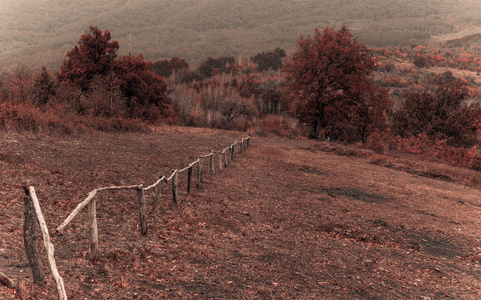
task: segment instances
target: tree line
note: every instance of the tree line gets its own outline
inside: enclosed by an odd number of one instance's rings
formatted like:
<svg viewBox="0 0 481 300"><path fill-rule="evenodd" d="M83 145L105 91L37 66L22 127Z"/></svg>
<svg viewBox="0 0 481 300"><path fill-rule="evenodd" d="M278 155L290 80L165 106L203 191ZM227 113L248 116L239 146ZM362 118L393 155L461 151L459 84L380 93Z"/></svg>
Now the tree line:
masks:
<svg viewBox="0 0 481 300"><path fill-rule="evenodd" d="M101 119L130 120L245 130L258 127L294 132L298 136L306 126L310 138L344 142L369 144L378 149L409 143L414 139L421 139L433 145L469 149L477 144L481 112L480 105L464 105L469 93L465 81L446 75L437 82L438 89L432 91L410 92L396 108L387 89L380 86L373 75L380 65L378 58L373 51L353 37L348 28L316 30L314 35L300 38L295 53L288 58L285 51L279 48L250 57L248 62L238 62L233 56L210 57L196 67L190 66L184 59L176 57L154 62L145 60L142 54L118 56L119 44L111 39L110 31L91 26L73 48L67 52L60 68L56 74L50 74L44 66L36 76L24 68L19 68L8 78L3 78L1 116L4 124L19 114L12 111L12 105L28 104L43 112L50 112L54 109L71 112L75 115ZM414 55L413 62L419 65L419 56ZM288 118L295 118L296 122L287 123ZM390 66L385 62L382 67L386 69Z"/></svg>

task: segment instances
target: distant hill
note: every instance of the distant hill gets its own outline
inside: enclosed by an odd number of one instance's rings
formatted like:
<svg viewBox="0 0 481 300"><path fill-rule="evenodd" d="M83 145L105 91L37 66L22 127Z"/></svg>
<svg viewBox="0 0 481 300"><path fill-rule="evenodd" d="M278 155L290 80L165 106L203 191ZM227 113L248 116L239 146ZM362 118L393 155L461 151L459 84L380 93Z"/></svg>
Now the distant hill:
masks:
<svg viewBox="0 0 481 300"><path fill-rule="evenodd" d="M199 62L210 56L231 55L244 57L279 47L293 51L299 36L313 34L314 28L339 27L345 23L360 40L372 46L403 46L424 43L432 36L456 32L481 19L479 12L481 5L473 0L400 0L342 0L338 1L326 0L161 0L86 0L78 1L56 0L0 0L0 45L1 65L7 67L21 63L34 66L45 65L57 69L66 52L71 49L90 25L97 25L101 30L109 29L114 40L120 41L120 55L143 53L146 58L156 60L176 56L184 58L191 63ZM465 9L469 4L471 9Z"/></svg>

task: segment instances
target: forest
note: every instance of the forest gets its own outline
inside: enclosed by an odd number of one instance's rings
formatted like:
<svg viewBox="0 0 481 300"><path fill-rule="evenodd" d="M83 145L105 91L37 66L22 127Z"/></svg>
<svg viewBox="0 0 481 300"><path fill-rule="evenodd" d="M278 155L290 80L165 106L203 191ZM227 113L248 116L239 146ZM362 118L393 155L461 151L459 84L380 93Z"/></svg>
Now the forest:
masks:
<svg viewBox="0 0 481 300"><path fill-rule="evenodd" d="M408 46L422 44L430 41L431 37L458 32L466 28L479 27L479 2L472 0L449 1L445 0L432 0L416 1L412 0L392 1L381 0L359 1L350 0L336 1L303 0L291 1L278 0L266 1L246 0L238 1L230 0L196 1L194 6L190 0L167 1L135 0L83 1L79 3L63 0L2 0L0 4L0 53L3 67L11 67L19 63L38 68L44 65L52 69L58 68L64 55L77 40L76 33L83 33L89 24L111 30L120 44L119 55L143 53L146 59L154 61L176 57L181 57L194 64L198 64L210 56L214 57L221 56L248 57L269 49L282 48L290 51L299 36L308 34L315 28L333 27L339 29L343 23L349 26L354 36L358 36L362 42L372 47L389 46Z"/></svg>

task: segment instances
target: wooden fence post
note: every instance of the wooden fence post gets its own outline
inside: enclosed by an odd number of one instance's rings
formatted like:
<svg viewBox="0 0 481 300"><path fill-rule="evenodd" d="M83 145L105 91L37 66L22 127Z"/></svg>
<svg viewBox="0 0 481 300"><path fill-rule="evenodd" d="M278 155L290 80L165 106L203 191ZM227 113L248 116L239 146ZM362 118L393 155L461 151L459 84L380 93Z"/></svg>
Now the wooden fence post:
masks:
<svg viewBox="0 0 481 300"><path fill-rule="evenodd" d="M201 170L200 163L200 158L197 163L197 170L196 183L196 187L200 187L200 168Z"/></svg>
<svg viewBox="0 0 481 300"><path fill-rule="evenodd" d="M22 186L24 190L26 195L24 198L24 243L26 251L27 258L29 262L29 265L32 271L33 279L35 284L45 284L45 277L43 267L41 263L38 259L38 255L37 250L35 244L35 222L34 209L30 195L27 184L23 183Z"/></svg>
<svg viewBox="0 0 481 300"><path fill-rule="evenodd" d="M235 152L234 148L235 150L234 146L236 144L233 144L232 146L231 144L230 151L230 160L232 161L234 158L234 150Z"/></svg>
<svg viewBox="0 0 481 300"><path fill-rule="evenodd" d="M39 226L41 230L43 238L44 245L47 252L47 256L51 271L57 285L57 290L60 300L66 300L67 298L63 280L60 276L57 268L56 263L54 256L54 247L51 241L47 226L41 210L39 202L34 189L31 185L28 189L35 211Z"/></svg>
<svg viewBox="0 0 481 300"><path fill-rule="evenodd" d="M222 153L219 153L219 172L222 171L223 164L222 157L223 157Z"/></svg>
<svg viewBox="0 0 481 300"><path fill-rule="evenodd" d="M228 161L226 149L227 151L227 149L228 148L224 149L223 153L224 161L224 166L227 167L228 165Z"/></svg>
<svg viewBox="0 0 481 300"><path fill-rule="evenodd" d="M201 156L199 159L198 169L199 183L203 181L203 159Z"/></svg>
<svg viewBox="0 0 481 300"><path fill-rule="evenodd" d="M98 228L96 212L96 199L92 198L90 202L88 204L88 221L90 237L90 260L92 261L98 258Z"/></svg>
<svg viewBox="0 0 481 300"><path fill-rule="evenodd" d="M139 206L139 220L141 232L141 234L146 235L148 230L146 218L146 210L145 191L143 185L139 185L136 189L137 191Z"/></svg>
<svg viewBox="0 0 481 300"><path fill-rule="evenodd" d="M187 177L187 193L190 194L191 192L191 187L192 175L193 167L192 165L188 168L187 172L188 170Z"/></svg>
<svg viewBox="0 0 481 300"><path fill-rule="evenodd" d="M178 189L178 175L177 170L173 170L174 174L173 173L172 184L173 202L176 204L178 204L178 196L179 198Z"/></svg>
<svg viewBox="0 0 481 300"><path fill-rule="evenodd" d="M244 149L243 150L244 142L244 138L242 138L241 143L239 145L239 153L242 153Z"/></svg>
<svg viewBox="0 0 481 300"><path fill-rule="evenodd" d="M209 169L208 173L211 174L215 174L214 162L213 161L214 156L214 152L212 149L209 156Z"/></svg>
<svg viewBox="0 0 481 300"><path fill-rule="evenodd" d="M154 199L154 211L158 207L160 203L161 194L162 184L162 180L158 185L156 191L156 193ZM164 176L160 175L159 178L159 180Z"/></svg>
<svg viewBox="0 0 481 300"><path fill-rule="evenodd" d="M247 140L247 147L251 146L250 145L250 137L248 137Z"/></svg>

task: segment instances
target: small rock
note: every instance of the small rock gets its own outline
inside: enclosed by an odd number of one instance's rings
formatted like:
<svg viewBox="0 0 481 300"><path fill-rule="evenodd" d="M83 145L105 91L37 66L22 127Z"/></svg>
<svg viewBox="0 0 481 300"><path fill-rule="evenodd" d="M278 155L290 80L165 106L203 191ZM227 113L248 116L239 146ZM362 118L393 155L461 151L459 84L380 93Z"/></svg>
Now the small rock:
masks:
<svg viewBox="0 0 481 300"><path fill-rule="evenodd" d="M371 260L368 260L364 261L364 267L369 268L371 268L373 266L374 262Z"/></svg>

